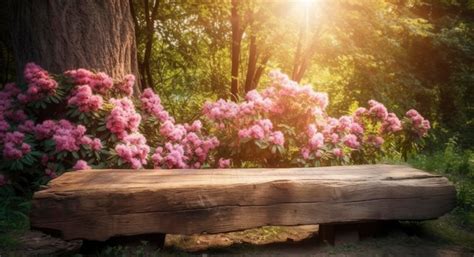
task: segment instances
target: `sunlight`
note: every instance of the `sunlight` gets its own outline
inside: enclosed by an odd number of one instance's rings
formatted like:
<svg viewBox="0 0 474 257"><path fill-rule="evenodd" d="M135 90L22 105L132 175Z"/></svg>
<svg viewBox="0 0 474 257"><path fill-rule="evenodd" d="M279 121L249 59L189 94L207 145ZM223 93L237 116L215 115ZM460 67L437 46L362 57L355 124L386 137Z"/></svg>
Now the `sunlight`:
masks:
<svg viewBox="0 0 474 257"><path fill-rule="evenodd" d="M297 0L296 3L303 8L307 9L308 8L312 6L314 2L316 2L319 0Z"/></svg>

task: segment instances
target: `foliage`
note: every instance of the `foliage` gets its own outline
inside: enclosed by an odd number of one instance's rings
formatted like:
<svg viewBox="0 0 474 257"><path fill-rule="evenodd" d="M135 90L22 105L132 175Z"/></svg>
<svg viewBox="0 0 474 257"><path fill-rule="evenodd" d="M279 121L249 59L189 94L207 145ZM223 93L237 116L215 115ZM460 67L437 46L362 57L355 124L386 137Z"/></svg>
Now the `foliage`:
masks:
<svg viewBox="0 0 474 257"><path fill-rule="evenodd" d="M449 139L448 143L446 143L444 150L429 154L413 155L409 162L418 168L438 173L448 177L449 179L455 183L457 191L458 206L467 211L474 212L474 153L470 150L461 150L458 144L458 139L454 137ZM472 213L471 221L474 229L474 215Z"/></svg>
<svg viewBox="0 0 474 257"><path fill-rule="evenodd" d="M247 1L241 6L242 26L247 25L241 44L238 80L240 85L245 85L252 60L257 59L256 66L266 70L279 68L293 79L295 70L305 69L301 82L313 82L317 89L328 93L332 103L327 112L334 117L346 114L354 104L366 103L369 99L378 99L398 115L411 108L417 109L429 119L437 130L447 130L449 136L440 138L442 145L452 134L464 138L459 144L466 149L474 143L472 101L474 28L471 17L474 13L472 1L403 1L369 0L361 1L337 0L331 1L293 1L270 2L266 1ZM195 119L193 111L209 98L217 99L229 94L231 79L231 1L221 1L203 4L194 1L160 2L155 29L155 45L151 52L150 63L154 81L153 87L160 95L171 113L179 120ZM144 38L148 35L144 29L144 0L136 4L140 26L138 37L139 53L145 50ZM251 55L252 40L255 36L257 45L256 58ZM245 96L246 91L240 88L241 97ZM267 84L263 81L258 87L263 88Z"/></svg>

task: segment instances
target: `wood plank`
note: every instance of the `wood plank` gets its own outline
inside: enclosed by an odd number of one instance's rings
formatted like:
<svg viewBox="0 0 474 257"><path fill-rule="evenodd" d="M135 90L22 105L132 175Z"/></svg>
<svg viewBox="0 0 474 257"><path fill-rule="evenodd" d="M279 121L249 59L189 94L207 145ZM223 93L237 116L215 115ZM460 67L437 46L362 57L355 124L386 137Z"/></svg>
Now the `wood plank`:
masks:
<svg viewBox="0 0 474 257"><path fill-rule="evenodd" d="M65 239L105 240L116 235L132 235L152 233L167 233L182 234L227 232L268 225L293 225L376 220L419 220L436 218L451 210L455 204L455 188L446 178L421 171L407 166L387 165L363 165L331 167L283 169L169 170L93 170L69 172L51 181L48 188L34 194L31 222L33 227L60 231Z"/></svg>

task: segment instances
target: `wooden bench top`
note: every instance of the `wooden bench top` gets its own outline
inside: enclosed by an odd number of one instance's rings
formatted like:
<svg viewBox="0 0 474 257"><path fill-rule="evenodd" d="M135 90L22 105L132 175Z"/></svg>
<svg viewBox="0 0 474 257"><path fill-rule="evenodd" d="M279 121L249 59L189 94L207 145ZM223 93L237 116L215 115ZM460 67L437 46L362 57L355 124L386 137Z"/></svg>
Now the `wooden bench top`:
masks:
<svg viewBox="0 0 474 257"><path fill-rule="evenodd" d="M336 223L381 220L420 220L437 218L455 207L456 193L454 186L445 178L406 166L394 165L363 165L311 168L271 169L220 169L184 170L87 170L66 173L48 183L48 188L34 194L30 224L35 228L60 232L64 239L105 240L113 236L155 233L190 234L199 233L216 233L240 230L267 225L291 225Z"/></svg>

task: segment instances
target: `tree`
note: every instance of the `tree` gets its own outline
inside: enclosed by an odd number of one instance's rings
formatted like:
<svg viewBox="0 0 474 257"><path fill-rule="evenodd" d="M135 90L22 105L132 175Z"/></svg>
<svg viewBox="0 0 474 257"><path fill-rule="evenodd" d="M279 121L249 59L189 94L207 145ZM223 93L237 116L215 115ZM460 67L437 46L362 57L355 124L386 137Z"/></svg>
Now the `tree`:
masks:
<svg viewBox="0 0 474 257"><path fill-rule="evenodd" d="M19 0L10 2L13 13L11 32L18 72L21 73L26 62L34 62L54 73L60 73L69 69L86 68L105 72L115 78L120 78L129 73L138 75L133 23L128 0L91 0L87 1L73 0L64 1L52 0Z"/></svg>
<svg viewBox="0 0 474 257"><path fill-rule="evenodd" d="M142 4L137 1L129 0L130 4L130 8L135 28L137 44L138 46L142 40L144 45L144 50L138 53L138 66L141 77L141 84L143 88L155 86L151 66L151 62L152 52L155 39L155 22L157 21L160 4L160 0L143 0ZM135 3L139 10L134 6Z"/></svg>
<svg viewBox="0 0 474 257"><path fill-rule="evenodd" d="M245 30L245 24L242 24L242 16L238 9L241 9L240 1L236 0L232 0L231 17L232 32L231 51L231 56L232 60L231 61L232 65L231 72L231 90L230 92L232 100L237 100L239 91L239 76L240 56L242 37Z"/></svg>

